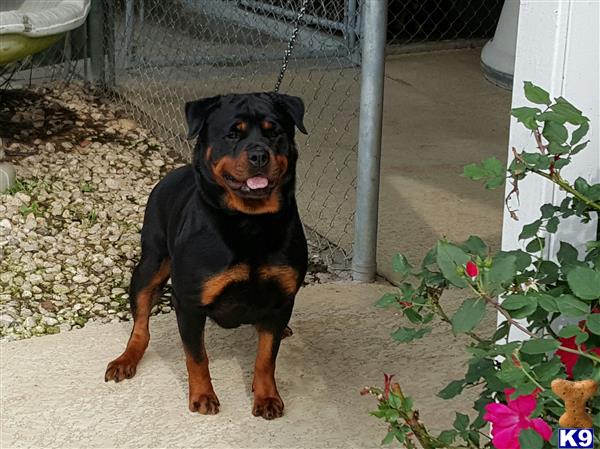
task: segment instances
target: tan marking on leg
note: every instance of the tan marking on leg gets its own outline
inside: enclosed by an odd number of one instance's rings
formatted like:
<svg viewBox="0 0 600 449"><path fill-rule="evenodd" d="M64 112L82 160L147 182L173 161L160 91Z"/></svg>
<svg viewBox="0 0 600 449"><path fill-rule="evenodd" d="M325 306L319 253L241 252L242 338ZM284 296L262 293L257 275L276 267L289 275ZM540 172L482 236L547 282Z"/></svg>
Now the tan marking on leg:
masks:
<svg viewBox="0 0 600 449"><path fill-rule="evenodd" d="M209 363L203 340L202 339L201 352L202 361L198 362L185 349L186 359L186 365L188 373L189 395L189 407L190 411L208 415L217 414L219 411L219 401L214 391L211 381L209 369Z"/></svg>
<svg viewBox="0 0 600 449"><path fill-rule="evenodd" d="M264 330L258 329L258 346L256 358L253 385L254 398L253 411L253 416L260 416L266 419L272 419L280 417L283 415L284 404L277 389L275 378L275 358L273 353L274 337L272 333Z"/></svg>
<svg viewBox="0 0 600 449"><path fill-rule="evenodd" d="M151 279L148 285L139 292L136 299L136 309L133 328L125 350L118 358L109 363L105 375L105 381L112 380L118 382L121 380L131 378L135 375L137 366L143 355L148 345L150 337L149 328L149 319L152 307L153 298L156 294L159 287L167 280L170 275L170 261L167 259L162 262L157 272Z"/></svg>
<svg viewBox="0 0 600 449"><path fill-rule="evenodd" d="M289 295L295 294L298 290L300 285L298 273L295 269L289 266L264 266L259 269L259 277L263 280L273 280L277 281L285 293Z"/></svg>
<svg viewBox="0 0 600 449"><path fill-rule="evenodd" d="M238 264L221 273L212 276L205 281L202 287L201 298L201 303L204 305L209 305L224 291L226 287L232 283L247 281L250 276L250 269L248 265L244 264Z"/></svg>

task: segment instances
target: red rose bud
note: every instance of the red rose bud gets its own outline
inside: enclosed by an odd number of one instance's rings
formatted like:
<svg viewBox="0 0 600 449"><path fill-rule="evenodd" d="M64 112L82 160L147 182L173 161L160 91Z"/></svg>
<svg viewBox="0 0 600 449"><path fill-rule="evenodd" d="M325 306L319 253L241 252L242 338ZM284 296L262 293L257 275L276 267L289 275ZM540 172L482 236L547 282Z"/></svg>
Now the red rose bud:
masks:
<svg viewBox="0 0 600 449"><path fill-rule="evenodd" d="M468 261L466 265L465 271L468 276L473 278L477 276L479 272L477 265L471 261Z"/></svg>

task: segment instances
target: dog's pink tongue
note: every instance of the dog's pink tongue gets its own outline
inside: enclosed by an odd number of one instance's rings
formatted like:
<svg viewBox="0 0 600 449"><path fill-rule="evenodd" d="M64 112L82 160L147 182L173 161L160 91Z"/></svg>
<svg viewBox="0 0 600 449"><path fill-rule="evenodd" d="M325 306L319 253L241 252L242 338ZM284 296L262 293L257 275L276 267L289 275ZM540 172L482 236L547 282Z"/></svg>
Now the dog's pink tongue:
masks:
<svg viewBox="0 0 600 449"><path fill-rule="evenodd" d="M264 177L261 176L258 176L247 179L246 183L249 188L253 190L256 189L260 189L264 188L268 186L268 179Z"/></svg>

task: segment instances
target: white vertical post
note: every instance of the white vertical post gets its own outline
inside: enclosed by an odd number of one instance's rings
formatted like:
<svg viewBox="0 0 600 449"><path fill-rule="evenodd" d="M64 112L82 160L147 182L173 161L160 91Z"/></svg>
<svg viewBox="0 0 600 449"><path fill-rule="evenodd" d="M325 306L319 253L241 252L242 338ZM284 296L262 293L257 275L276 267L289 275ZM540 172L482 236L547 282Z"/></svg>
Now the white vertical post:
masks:
<svg viewBox="0 0 600 449"><path fill-rule="evenodd" d="M583 152L575 156L571 165L563 170L563 176L571 182L580 176L597 183L600 177L600 2L596 0L521 0L519 18L512 103L513 107L529 105L523 93L523 81L530 81L548 91L552 98L562 96L580 109L592 122L587 138L591 142ZM559 204L564 195L557 186L539 176L529 175L520 185L520 202L517 206L519 221L513 220L505 209L502 240L502 250L522 248L524 244L517 239L523 226L539 218L541 205L548 203ZM557 234L547 236L544 256L551 257L555 255L560 241L567 241L579 249L583 248L586 242L596 238L597 222L593 222L586 225L575 219L569 219L561 223ZM513 157L511 149L534 151L535 145L531 132L513 120L510 127L509 152L509 164ZM525 335L513 328L510 339L525 339ZM511 188L507 185L507 195ZM499 323L503 321L499 315Z"/></svg>

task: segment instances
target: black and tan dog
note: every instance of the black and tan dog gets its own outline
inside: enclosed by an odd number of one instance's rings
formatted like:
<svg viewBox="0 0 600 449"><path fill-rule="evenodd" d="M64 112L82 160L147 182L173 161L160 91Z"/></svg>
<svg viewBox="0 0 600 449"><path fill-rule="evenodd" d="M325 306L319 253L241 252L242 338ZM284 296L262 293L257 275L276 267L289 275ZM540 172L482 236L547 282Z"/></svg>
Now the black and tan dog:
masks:
<svg viewBox="0 0 600 449"><path fill-rule="evenodd" d="M307 267L307 246L295 199L295 168L298 155L294 139L296 127L306 134L303 123L304 105L298 97L269 93L217 96L189 103L185 107L190 137L198 137L192 164L175 170L158 183L148 199L141 236L143 253L131 280L130 301L134 324L125 352L107 366L105 381L132 378L149 342L149 315L165 283L171 276L174 294L173 298L180 334L183 342L189 379L189 409L204 414L216 414L219 410L219 401L212 387L203 335L207 316L226 329L250 323L258 330L258 345L253 382L254 400L252 414L270 419L282 416L284 405L277 389L274 375L276 356L292 312L295 296L304 278Z"/></svg>

